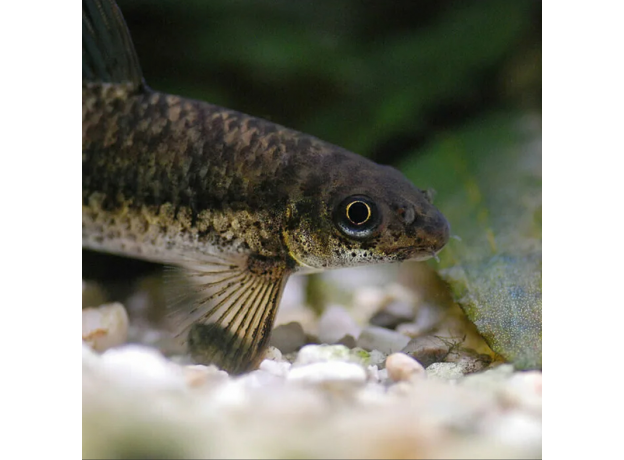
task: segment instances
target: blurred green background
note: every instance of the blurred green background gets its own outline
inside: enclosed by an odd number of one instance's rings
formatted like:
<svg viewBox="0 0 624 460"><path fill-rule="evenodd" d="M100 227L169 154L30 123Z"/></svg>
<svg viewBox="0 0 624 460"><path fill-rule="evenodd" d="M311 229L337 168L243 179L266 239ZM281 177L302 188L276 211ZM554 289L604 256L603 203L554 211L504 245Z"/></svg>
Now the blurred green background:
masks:
<svg viewBox="0 0 624 460"><path fill-rule="evenodd" d="M529 0L416 1L306 0L118 0L132 34L147 83L154 89L199 99L264 118L310 134L386 164L405 165L406 159L417 157L421 148L435 142L441 133L447 133L494 112L541 111L541 2Z"/></svg>

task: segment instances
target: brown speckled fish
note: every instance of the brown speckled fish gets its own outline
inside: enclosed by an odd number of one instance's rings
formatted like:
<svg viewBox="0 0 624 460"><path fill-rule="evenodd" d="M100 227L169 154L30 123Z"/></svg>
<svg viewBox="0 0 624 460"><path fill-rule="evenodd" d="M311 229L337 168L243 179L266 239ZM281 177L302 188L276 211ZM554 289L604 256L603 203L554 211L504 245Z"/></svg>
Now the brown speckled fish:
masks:
<svg viewBox="0 0 624 460"><path fill-rule="evenodd" d="M111 0L84 0L83 5L83 247L173 265L184 270L183 293L177 313L180 337L186 339L191 356L199 363L214 363L231 372L242 372L256 366L266 348L284 285L291 274L381 262L428 259L441 250L448 240L450 226L425 193L412 185L400 172L320 140L261 119L199 101L157 92L145 85L131 39L118 7Z"/></svg>

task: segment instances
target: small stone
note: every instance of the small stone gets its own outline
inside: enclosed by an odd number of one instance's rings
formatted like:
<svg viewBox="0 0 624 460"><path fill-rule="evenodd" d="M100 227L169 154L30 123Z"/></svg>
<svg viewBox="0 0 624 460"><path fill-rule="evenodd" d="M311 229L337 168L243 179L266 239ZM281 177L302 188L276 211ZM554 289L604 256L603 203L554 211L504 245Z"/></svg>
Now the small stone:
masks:
<svg viewBox="0 0 624 460"><path fill-rule="evenodd" d="M297 322L292 322L287 324L281 325L275 328L272 333L270 344L278 349L285 354L297 351L306 343L306 335L301 325Z"/></svg>
<svg viewBox="0 0 624 460"><path fill-rule="evenodd" d="M264 359L260 364L259 369L279 377L285 377L288 373L291 367L291 363L285 362L279 362L272 360L268 359Z"/></svg>
<svg viewBox="0 0 624 460"><path fill-rule="evenodd" d="M369 321L371 325L388 329L395 329L400 324L404 322L385 310L380 310L374 314Z"/></svg>
<svg viewBox="0 0 624 460"><path fill-rule="evenodd" d="M394 331L387 329L373 326L363 330L357 341L357 345L362 348L368 350L377 350L387 354L395 353L402 350L408 343L410 338Z"/></svg>
<svg viewBox="0 0 624 460"><path fill-rule="evenodd" d="M478 354L475 350L464 348L462 348L457 351L450 353L445 361L457 363L458 365L462 366L462 372L465 374L470 374L484 370L492 361L491 356L484 354Z"/></svg>
<svg viewBox="0 0 624 460"><path fill-rule="evenodd" d="M95 369L99 366L101 359L99 354L94 352L93 349L84 342L82 344L82 362L83 370L91 370Z"/></svg>
<svg viewBox="0 0 624 460"><path fill-rule="evenodd" d="M542 373L539 371L528 371L524 372L514 372L503 388L502 395L507 405L521 409L533 414L541 416L542 406Z"/></svg>
<svg viewBox="0 0 624 460"><path fill-rule="evenodd" d="M370 323L375 326L391 329L395 329L400 324L412 321L414 317L414 305L405 301L397 300L390 303L381 310L379 311L371 318Z"/></svg>
<svg viewBox="0 0 624 460"><path fill-rule="evenodd" d="M386 368L389 378L396 382L401 381L411 381L420 378L426 377L426 372L424 367L418 361L403 353L393 353L386 358Z"/></svg>
<svg viewBox="0 0 624 460"><path fill-rule="evenodd" d="M268 346L264 354L264 359L267 360L280 361L285 361L285 360L281 351L277 348L273 346Z"/></svg>
<svg viewBox="0 0 624 460"><path fill-rule="evenodd" d="M333 344L337 342L347 335L358 337L361 331L361 327L356 323L349 313L344 307L337 305L332 305L327 308L322 315L319 321L319 329L318 338L322 343Z"/></svg>
<svg viewBox="0 0 624 460"><path fill-rule="evenodd" d="M442 363L438 362L432 364L426 368L427 377L431 379L438 380L457 380L463 376L463 370L462 366L455 363Z"/></svg>
<svg viewBox="0 0 624 460"><path fill-rule="evenodd" d="M409 337L415 338L423 334L426 330L420 324L413 322L407 323L402 323L398 325L395 330L400 333Z"/></svg>
<svg viewBox="0 0 624 460"><path fill-rule="evenodd" d="M347 334L335 343L337 344L346 346L346 347L351 349L356 347L357 342L355 338L351 335Z"/></svg>
<svg viewBox="0 0 624 460"><path fill-rule="evenodd" d="M227 372L221 370L213 365L209 366L201 365L188 365L183 367L183 371L184 377L188 386L193 388L202 386L210 382L221 382L227 380L228 376Z"/></svg>
<svg viewBox="0 0 624 460"><path fill-rule="evenodd" d="M352 305L354 306L352 313L354 320L359 324L366 324L372 315L379 310L387 296L386 295L385 290L379 287L364 285L354 291Z"/></svg>
<svg viewBox="0 0 624 460"><path fill-rule="evenodd" d="M82 339L96 351L104 351L108 349L122 344L126 342L128 334L128 317L125 309L121 303L111 303L95 308L86 308L82 310Z"/></svg>
<svg viewBox="0 0 624 460"><path fill-rule="evenodd" d="M435 336L420 336L409 341L409 342L401 351L418 361L425 367L427 367L434 363L443 361L450 354L450 348L448 343Z"/></svg>
<svg viewBox="0 0 624 460"><path fill-rule="evenodd" d="M490 427L490 436L497 441L504 444L518 447L522 447L528 445L539 445L542 440L542 425L541 420L528 414L517 411L511 411L498 418L494 424Z"/></svg>
<svg viewBox="0 0 624 460"><path fill-rule="evenodd" d="M542 371L526 371L514 373L510 380L510 385L516 385L525 389L528 393L541 397L542 395Z"/></svg>
<svg viewBox="0 0 624 460"><path fill-rule="evenodd" d="M321 383L341 382L353 384L361 384L365 383L367 376L365 369L360 365L348 362L330 361L326 362L319 362L298 367L293 368L286 378L291 382L300 382L316 384Z"/></svg>
<svg viewBox="0 0 624 460"><path fill-rule="evenodd" d="M326 345L306 345L299 351L294 366L301 366L319 362L329 362L333 361L348 362L360 364L375 364L369 362L370 355L367 351L359 349L350 349L342 345Z"/></svg>
<svg viewBox="0 0 624 460"><path fill-rule="evenodd" d="M181 367L168 360L155 349L134 344L111 349L102 354L102 369L105 373L118 380L125 385L140 388L184 388L186 384Z"/></svg>
<svg viewBox="0 0 624 460"><path fill-rule="evenodd" d="M380 371L377 365L370 365L365 368L367 375L367 380L370 381L377 383L381 382Z"/></svg>
<svg viewBox="0 0 624 460"><path fill-rule="evenodd" d="M386 358L387 354L385 354L377 350L373 350L369 352L368 353L368 358L367 363L370 365L374 365L383 366L385 363Z"/></svg>
<svg viewBox="0 0 624 460"><path fill-rule="evenodd" d="M246 374L239 376L238 379L245 385L250 388L256 388L270 386L281 383L283 379L279 377L274 374L261 369L257 369Z"/></svg>

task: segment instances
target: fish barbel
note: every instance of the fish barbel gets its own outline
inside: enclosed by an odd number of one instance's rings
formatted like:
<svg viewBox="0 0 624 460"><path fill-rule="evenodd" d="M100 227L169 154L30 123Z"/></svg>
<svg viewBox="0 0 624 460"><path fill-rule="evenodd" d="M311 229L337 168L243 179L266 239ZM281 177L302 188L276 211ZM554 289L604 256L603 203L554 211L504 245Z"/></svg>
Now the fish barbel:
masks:
<svg viewBox="0 0 624 460"><path fill-rule="evenodd" d="M197 363L213 363L234 374L256 367L266 348L285 282L293 274L380 262L429 259L443 248L449 239L449 223L432 204L428 194L412 185L400 172L310 136L267 121L218 106L152 90L145 84L131 38L118 6L111 0L83 0L83 85L82 89L83 207L83 248L178 266L182 275L178 280L181 293L175 314L179 337L185 340L190 354Z"/></svg>

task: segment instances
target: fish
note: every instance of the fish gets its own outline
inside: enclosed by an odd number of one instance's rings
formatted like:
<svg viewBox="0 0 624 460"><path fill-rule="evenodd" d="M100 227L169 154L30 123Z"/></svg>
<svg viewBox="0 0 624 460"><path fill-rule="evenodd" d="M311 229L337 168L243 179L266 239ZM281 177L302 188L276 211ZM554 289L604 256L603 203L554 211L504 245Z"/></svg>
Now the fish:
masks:
<svg viewBox="0 0 624 460"><path fill-rule="evenodd" d="M171 267L171 317L178 336L195 362L215 365L235 375L257 368L268 346L274 321L286 282L290 276L369 264L425 260L435 256L449 240L450 224L432 202L431 194L416 187L399 171L322 140L265 120L213 104L153 90L146 84L129 31L119 7L113 0L82 0L82 214L83 248L164 264Z"/></svg>

